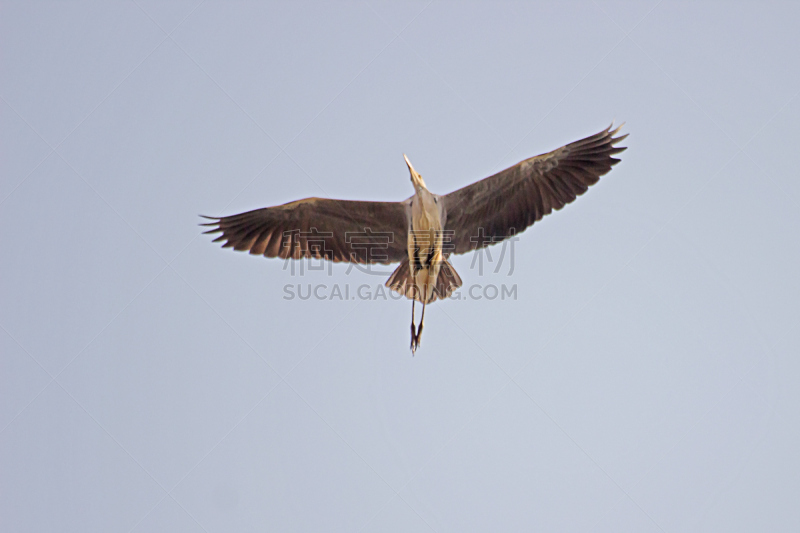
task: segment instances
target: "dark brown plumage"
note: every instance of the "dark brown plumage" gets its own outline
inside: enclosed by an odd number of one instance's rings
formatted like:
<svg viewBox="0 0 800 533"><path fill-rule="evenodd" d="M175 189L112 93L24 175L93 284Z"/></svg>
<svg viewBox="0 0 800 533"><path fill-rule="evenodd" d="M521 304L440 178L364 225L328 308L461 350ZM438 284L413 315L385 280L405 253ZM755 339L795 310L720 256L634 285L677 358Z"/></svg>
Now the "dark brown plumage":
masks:
<svg viewBox="0 0 800 533"><path fill-rule="evenodd" d="M614 146L628 135L614 137L621 127L608 129L550 152L527 159L494 175L443 196L433 195L444 202L445 255L466 253L500 241L525 229L546 215L573 201L621 160L611 157L627 148ZM412 197L402 202L377 202L310 198L221 218L204 217L213 221L203 225L213 227L204 233L223 233L213 241L226 241L222 246L269 257L289 258L320 257L337 262L343 261L387 264L407 259L406 245Z"/></svg>
<svg viewBox="0 0 800 533"><path fill-rule="evenodd" d="M628 135L614 137L620 130L610 127L601 132L548 153L527 159L494 175L443 196L431 193L406 156L415 195L401 202L375 202L310 198L221 218L208 218L209 233L222 233L214 242L224 241L223 246L264 256L296 259L311 257L359 263L400 263L385 285L412 300L411 349L413 353L419 345L424 323L425 305L447 297L462 284L461 278L447 259L451 253L466 253L501 241L522 231L546 215L573 201L620 161L612 156L627 148L614 146ZM414 301L422 303L422 315L418 329L414 323Z"/></svg>
<svg viewBox="0 0 800 533"><path fill-rule="evenodd" d="M235 250L268 257L291 258L297 259L307 257L324 258L335 262L378 263L387 264L400 261L407 256L406 248L407 228L405 211L406 207L403 202L377 202L308 198L269 208L264 208L222 218L204 217L214 221L202 225L214 227L204 233L223 233L213 241L225 241L222 247L231 247Z"/></svg>
<svg viewBox="0 0 800 533"><path fill-rule="evenodd" d="M559 148L551 152L527 159L494 175L445 195L446 229L451 231L452 252L458 254L465 253L500 241L522 231L554 210L558 210L585 192L621 160L611 157L627 148L613 146L628 135L613 137L622 126L612 131L611 127L597 134Z"/></svg>

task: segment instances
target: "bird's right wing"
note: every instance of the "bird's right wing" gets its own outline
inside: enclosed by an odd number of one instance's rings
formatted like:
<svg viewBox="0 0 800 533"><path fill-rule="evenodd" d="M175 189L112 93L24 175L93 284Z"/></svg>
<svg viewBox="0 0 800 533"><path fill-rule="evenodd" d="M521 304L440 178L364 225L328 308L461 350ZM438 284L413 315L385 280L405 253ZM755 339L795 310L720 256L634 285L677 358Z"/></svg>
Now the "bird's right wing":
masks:
<svg viewBox="0 0 800 533"><path fill-rule="evenodd" d="M611 156L627 148L614 146L628 135L614 137L622 126L612 130L611 126L603 131L545 154L530 158L494 175L443 196L446 213L445 229L449 231L451 253L465 253L500 241L522 231L546 215L573 201L611 169L620 160Z"/></svg>
<svg viewBox="0 0 800 533"><path fill-rule="evenodd" d="M304 257L324 258L336 262L375 263L386 264L400 261L407 257L407 224L406 211L408 202L379 202L340 200L317 198L308 198L273 207L259 209L225 217L203 217L213 221L202 225L212 227L204 233L222 233L213 242L225 241L223 246L268 257L291 258L298 259Z"/></svg>

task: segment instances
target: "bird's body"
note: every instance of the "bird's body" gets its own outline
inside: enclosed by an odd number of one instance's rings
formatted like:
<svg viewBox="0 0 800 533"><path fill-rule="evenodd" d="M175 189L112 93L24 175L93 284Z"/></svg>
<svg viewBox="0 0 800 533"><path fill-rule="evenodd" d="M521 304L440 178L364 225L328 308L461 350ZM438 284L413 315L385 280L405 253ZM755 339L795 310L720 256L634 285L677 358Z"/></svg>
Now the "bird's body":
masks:
<svg viewBox="0 0 800 533"><path fill-rule="evenodd" d="M438 220L423 217L421 220L412 222L412 228L421 228L411 230L409 237L409 256L414 282L420 293L420 300L426 303L433 297L433 293L443 257L442 252L442 229Z"/></svg>
<svg viewBox="0 0 800 533"><path fill-rule="evenodd" d="M571 202L595 183L620 160L611 156L626 149L613 146L628 135L613 137L620 130L609 128L599 133L545 154L527 159L501 172L443 196L431 193L406 156L406 160L415 194L403 202L372 202L310 198L221 218L211 218L209 233L222 232L214 241L226 240L224 246L268 257L293 258L311 257L359 263L401 263L387 281L387 286L412 300L411 350L416 351L424 322L425 305L450 296L463 283L448 259L448 255L470 252L501 241L520 232L547 214ZM413 304L417 300L423 305L419 329L414 327Z"/></svg>
<svg viewBox="0 0 800 533"><path fill-rule="evenodd" d="M419 300L424 303L430 301L433 296L440 268L443 261L443 241L444 219L438 196L429 192L406 156L406 161L408 165L416 191L410 205L411 211L408 239L408 257L412 276L415 286L414 290L419 293Z"/></svg>

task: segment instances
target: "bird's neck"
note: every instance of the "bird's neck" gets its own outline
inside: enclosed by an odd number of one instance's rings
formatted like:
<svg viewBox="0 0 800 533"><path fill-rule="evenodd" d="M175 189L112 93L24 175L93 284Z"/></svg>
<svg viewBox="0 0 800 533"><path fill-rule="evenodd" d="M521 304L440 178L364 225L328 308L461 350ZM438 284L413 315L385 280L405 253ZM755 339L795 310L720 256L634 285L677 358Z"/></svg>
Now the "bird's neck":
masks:
<svg viewBox="0 0 800 533"><path fill-rule="evenodd" d="M418 189L412 215L416 222L415 226L422 228L440 229L439 210L433 196L428 190L421 187Z"/></svg>

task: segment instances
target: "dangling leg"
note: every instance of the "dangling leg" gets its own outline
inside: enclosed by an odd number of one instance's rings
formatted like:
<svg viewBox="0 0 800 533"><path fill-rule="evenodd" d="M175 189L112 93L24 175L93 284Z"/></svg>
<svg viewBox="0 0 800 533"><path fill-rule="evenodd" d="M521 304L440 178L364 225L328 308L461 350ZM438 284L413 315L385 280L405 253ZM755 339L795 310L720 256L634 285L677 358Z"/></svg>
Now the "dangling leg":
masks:
<svg viewBox="0 0 800 533"><path fill-rule="evenodd" d="M416 339L416 331L414 321L414 311L415 299L412 299L412 308L411 331L411 345L412 357L416 349L415 341Z"/></svg>
<svg viewBox="0 0 800 533"><path fill-rule="evenodd" d="M424 317L426 304L423 301L422 308L422 313L420 322L416 335L416 347L419 347L420 343L421 332L422 332L424 324Z"/></svg>

